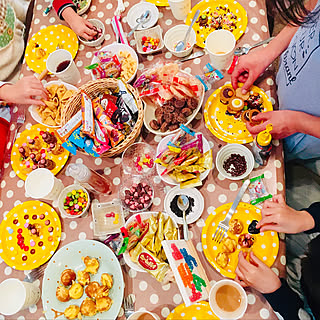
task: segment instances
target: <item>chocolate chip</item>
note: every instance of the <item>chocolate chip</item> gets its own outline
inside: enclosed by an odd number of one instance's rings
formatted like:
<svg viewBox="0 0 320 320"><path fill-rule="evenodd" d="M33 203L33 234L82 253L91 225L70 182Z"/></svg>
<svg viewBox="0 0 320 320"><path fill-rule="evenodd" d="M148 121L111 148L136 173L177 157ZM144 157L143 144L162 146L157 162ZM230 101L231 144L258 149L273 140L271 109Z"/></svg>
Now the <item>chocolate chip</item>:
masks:
<svg viewBox="0 0 320 320"><path fill-rule="evenodd" d="M50 220L46 220L45 222L45 226L46 224L47 226L50 225Z"/></svg>
<svg viewBox="0 0 320 320"><path fill-rule="evenodd" d="M35 252L35 249L31 249L30 252L32 254L36 253Z"/></svg>
<svg viewBox="0 0 320 320"><path fill-rule="evenodd" d="M15 219L13 222L13 224L17 224L18 223L18 219Z"/></svg>
<svg viewBox="0 0 320 320"><path fill-rule="evenodd" d="M42 214L38 217L42 220L46 217L44 216L46 215Z"/></svg>
<svg viewBox="0 0 320 320"><path fill-rule="evenodd" d="M37 218L37 215L33 215L32 218L34 220L38 219Z"/></svg>
<svg viewBox="0 0 320 320"><path fill-rule="evenodd" d="M24 218L25 220L29 219L29 215L25 215Z"/></svg>
<svg viewBox="0 0 320 320"><path fill-rule="evenodd" d="M48 232L52 232L53 231L53 227L49 227L48 230Z"/></svg>
<svg viewBox="0 0 320 320"><path fill-rule="evenodd" d="M251 234L258 234L260 233L260 229L257 229L256 226L258 223L258 221L257 220L253 220L250 224L248 228L248 232Z"/></svg>
<svg viewBox="0 0 320 320"><path fill-rule="evenodd" d="M27 260L27 256L25 254L23 257L22 255L22 260L25 261Z"/></svg>
<svg viewBox="0 0 320 320"><path fill-rule="evenodd" d="M228 173L233 177L237 177L242 175L246 172L247 168L247 163L245 157L246 156L242 156L239 154L232 154L224 161L223 166L223 167L227 173Z"/></svg>
<svg viewBox="0 0 320 320"><path fill-rule="evenodd" d="M43 241L40 241L38 244L39 247L42 247L43 245Z"/></svg>

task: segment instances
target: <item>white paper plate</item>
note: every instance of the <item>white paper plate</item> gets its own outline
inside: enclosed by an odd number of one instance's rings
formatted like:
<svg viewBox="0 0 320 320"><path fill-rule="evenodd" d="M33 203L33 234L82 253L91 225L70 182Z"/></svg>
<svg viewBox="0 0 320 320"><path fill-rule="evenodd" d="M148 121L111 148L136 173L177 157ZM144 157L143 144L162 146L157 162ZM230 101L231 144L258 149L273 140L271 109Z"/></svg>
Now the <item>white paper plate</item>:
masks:
<svg viewBox="0 0 320 320"><path fill-rule="evenodd" d="M182 189L181 190L179 186L175 186L177 187L172 188L166 195L164 202L164 209L171 217L177 224L183 224L183 219L179 217L171 210L170 205L173 199L176 195L185 195L190 197L194 199L194 205L192 208L191 212L186 216L188 225L189 224L193 223L196 221L200 218L203 212L204 208L204 199L202 195L198 189L194 188Z"/></svg>
<svg viewBox="0 0 320 320"><path fill-rule="evenodd" d="M179 183L177 182L168 175L166 174L162 176L162 172L166 169L165 167L157 163L156 164L156 169L159 176L164 182L173 185L179 185ZM158 143L156 154L159 155L166 147L168 142L172 139L174 135L172 134L170 135L165 137ZM210 146L208 142L204 136L202 136L203 138L203 151L204 153L210 150ZM208 169L200 174L200 177L201 181L203 180L209 175L210 169ZM212 170L214 166L212 162Z"/></svg>
<svg viewBox="0 0 320 320"><path fill-rule="evenodd" d="M131 47L127 45L120 43L114 43L109 45L108 45L100 49L99 51L110 51L114 56L114 54L118 54L121 51L126 51L130 53L132 57L136 60L137 66L136 70L132 77L126 82L129 83L135 78L138 68L138 66L139 62L138 57L134 49ZM91 64L98 63L99 61L99 59L94 55L92 60L91 63ZM91 73L92 79L95 80L96 80L96 78L92 72Z"/></svg>
<svg viewBox="0 0 320 320"><path fill-rule="evenodd" d="M138 30L142 30L150 28L154 26L157 22L159 17L159 13L158 9L154 4L147 2L141 2L132 6L128 12L127 17L127 21L131 29L133 29L138 23L137 21L140 17L146 10L150 10L151 14L151 17L149 21L141 25L136 29Z"/></svg>
<svg viewBox="0 0 320 320"><path fill-rule="evenodd" d="M176 132L180 129L179 128L175 130L171 131L161 132L159 128L159 130L155 130L151 128L149 124L151 120L155 120L156 119L155 114L156 107L153 105L149 99L143 99L145 103L144 114L144 124L147 129L152 133L154 134L163 136L171 134ZM188 118L187 116L187 121L184 125L186 126L193 121L193 120L201 108L203 102L205 90L202 84L201 83L202 90L202 94L199 100L199 102L198 106ZM184 73L190 75L184 71L180 70L180 72Z"/></svg>
<svg viewBox="0 0 320 320"><path fill-rule="evenodd" d="M29 107L29 111L32 117L36 122L41 124L47 127L58 128L62 126L54 126L48 125L43 123L41 118L36 109L37 107L36 105L32 105ZM60 80L55 80L57 81L51 81L43 85L46 88L51 85L55 85L55 84L59 85L63 84L66 88L68 90L73 90L77 91L78 89L78 88L70 84L64 82Z"/></svg>
<svg viewBox="0 0 320 320"><path fill-rule="evenodd" d="M128 251L126 251L123 255L124 260L127 265L132 269L138 272L145 272L146 274L146 271L141 268L141 267L134 263L131 259ZM159 212L141 212L143 213L138 213L133 215L129 218L125 224L125 228L126 227L134 220L137 215L139 215L141 216L141 220L147 220L151 215L157 216ZM166 218L170 216L164 212L162 212ZM173 222L176 228L178 228L178 226L174 220L173 221ZM178 239L180 239L179 230L178 231Z"/></svg>

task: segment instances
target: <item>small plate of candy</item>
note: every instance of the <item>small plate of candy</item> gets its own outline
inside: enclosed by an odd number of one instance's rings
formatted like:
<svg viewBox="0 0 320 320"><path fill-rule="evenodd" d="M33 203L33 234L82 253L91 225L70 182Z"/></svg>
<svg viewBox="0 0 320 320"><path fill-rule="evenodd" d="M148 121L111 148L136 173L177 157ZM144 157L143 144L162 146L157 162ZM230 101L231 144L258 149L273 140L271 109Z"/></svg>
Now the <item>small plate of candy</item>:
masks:
<svg viewBox="0 0 320 320"><path fill-rule="evenodd" d="M90 199L88 191L80 185L74 184L63 189L60 194L58 200L58 207L62 217L65 218L70 218L72 219L84 216L88 210L90 205Z"/></svg>
<svg viewBox="0 0 320 320"><path fill-rule="evenodd" d="M162 50L164 46L161 27L158 25L155 27L151 28L147 30L135 31L134 33L134 37L136 41L137 48L137 52L141 54L150 54L158 52Z"/></svg>

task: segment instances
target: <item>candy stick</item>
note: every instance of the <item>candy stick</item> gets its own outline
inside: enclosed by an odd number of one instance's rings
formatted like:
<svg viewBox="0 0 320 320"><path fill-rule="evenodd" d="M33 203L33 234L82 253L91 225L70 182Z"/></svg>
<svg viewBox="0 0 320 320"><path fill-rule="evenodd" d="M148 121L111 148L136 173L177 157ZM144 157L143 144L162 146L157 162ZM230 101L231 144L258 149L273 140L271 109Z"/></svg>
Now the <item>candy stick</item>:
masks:
<svg viewBox="0 0 320 320"><path fill-rule="evenodd" d="M120 21L120 16L114 16L112 19L112 24L115 34L119 36L120 38L120 42L124 44L129 45L125 34L123 30L122 25Z"/></svg>

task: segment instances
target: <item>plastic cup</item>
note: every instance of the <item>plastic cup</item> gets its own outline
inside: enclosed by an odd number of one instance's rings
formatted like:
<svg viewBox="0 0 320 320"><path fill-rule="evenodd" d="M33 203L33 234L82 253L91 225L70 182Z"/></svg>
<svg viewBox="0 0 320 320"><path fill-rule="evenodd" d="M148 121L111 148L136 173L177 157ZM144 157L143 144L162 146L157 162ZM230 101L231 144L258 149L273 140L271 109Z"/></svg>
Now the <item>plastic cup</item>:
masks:
<svg viewBox="0 0 320 320"><path fill-rule="evenodd" d="M57 179L51 171L47 169L43 168L38 168L30 173L27 177L25 184L25 188L26 196L31 197L35 199L56 200L59 196L61 192L64 188L64 186L61 180Z"/></svg>
<svg viewBox="0 0 320 320"><path fill-rule="evenodd" d="M136 320L140 319L153 320L159 320L159 317L156 315L148 311L144 310L140 311L138 311L134 312L132 315L131 314L127 320Z"/></svg>
<svg viewBox="0 0 320 320"><path fill-rule="evenodd" d="M219 318L227 320L227 319L231 319L233 320L242 318L246 311L248 302L247 300L247 296L245 290L241 287L242 286L233 280L225 279L215 283L211 289L209 295L209 303L212 310ZM226 285L234 287L239 293L241 297L241 300L240 305L237 309L232 312L228 312L224 310L219 307L216 301L216 294L219 288L220 288L225 285Z"/></svg>
<svg viewBox="0 0 320 320"><path fill-rule="evenodd" d="M3 281L0 285L0 313L4 315L12 315L35 304L39 301L40 297L40 288L33 284L32 283L24 282L14 278L10 278Z"/></svg>
<svg viewBox="0 0 320 320"><path fill-rule="evenodd" d="M56 76L63 81L75 85L79 82L81 78L80 73L77 67L74 62L71 54L69 51L62 49L58 49L51 53L48 58L46 62L46 67L48 71ZM62 71L58 71L57 67L61 67ZM63 63L65 65L62 67Z"/></svg>
<svg viewBox="0 0 320 320"><path fill-rule="evenodd" d="M168 0L172 13L175 19L180 20L185 20L188 14L191 10L191 0Z"/></svg>
<svg viewBox="0 0 320 320"><path fill-rule="evenodd" d="M208 53L210 57L211 63L214 68L220 70L226 70L231 64L233 57L236 41L234 35L230 31L221 29L222 30L216 30L209 34L206 40L205 48Z"/></svg>

